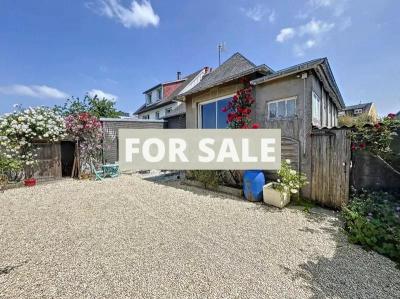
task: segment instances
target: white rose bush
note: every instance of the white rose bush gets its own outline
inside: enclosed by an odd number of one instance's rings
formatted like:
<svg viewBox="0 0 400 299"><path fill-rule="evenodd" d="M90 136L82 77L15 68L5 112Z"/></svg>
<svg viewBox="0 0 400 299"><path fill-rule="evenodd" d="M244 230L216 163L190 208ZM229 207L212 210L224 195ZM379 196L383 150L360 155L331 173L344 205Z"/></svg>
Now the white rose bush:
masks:
<svg viewBox="0 0 400 299"><path fill-rule="evenodd" d="M296 171L296 170L292 169L290 160L288 159L282 161L280 170L278 172L279 179L278 180L277 189L282 193L293 194L298 193L300 189L308 183L305 175Z"/></svg>
<svg viewBox="0 0 400 299"><path fill-rule="evenodd" d="M16 111L4 115L0 117L0 153L5 159L16 160L21 162L23 166L32 166L37 162L36 159L35 149L33 143L38 141L49 142L56 142L65 137L66 133L65 121L62 116L53 109L42 107L35 107Z"/></svg>

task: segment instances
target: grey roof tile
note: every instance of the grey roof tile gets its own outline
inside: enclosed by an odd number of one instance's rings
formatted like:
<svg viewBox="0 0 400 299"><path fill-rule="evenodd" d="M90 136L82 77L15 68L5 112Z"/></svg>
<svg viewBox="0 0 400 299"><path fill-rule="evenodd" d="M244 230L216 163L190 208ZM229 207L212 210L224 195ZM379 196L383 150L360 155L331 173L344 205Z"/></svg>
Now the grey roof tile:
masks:
<svg viewBox="0 0 400 299"><path fill-rule="evenodd" d="M189 91L183 94L183 96L201 91L212 87L217 85L240 77L249 73L256 72L271 73L274 71L265 65L257 66L252 62L239 53L236 53L233 55L217 68L210 73L204 76L201 82Z"/></svg>

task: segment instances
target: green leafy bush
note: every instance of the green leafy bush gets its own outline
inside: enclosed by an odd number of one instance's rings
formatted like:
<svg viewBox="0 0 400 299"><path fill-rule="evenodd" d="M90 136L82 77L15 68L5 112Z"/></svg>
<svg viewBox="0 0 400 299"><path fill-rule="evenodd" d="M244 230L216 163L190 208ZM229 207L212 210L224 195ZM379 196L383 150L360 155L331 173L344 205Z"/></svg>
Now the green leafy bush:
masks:
<svg viewBox="0 0 400 299"><path fill-rule="evenodd" d="M3 154L5 153L0 153L0 189L4 186L10 181L13 181L20 176L18 174L22 171L23 167L23 163L20 160L13 158L9 155Z"/></svg>
<svg viewBox="0 0 400 299"><path fill-rule="evenodd" d="M353 196L349 204L343 208L342 214L345 221L345 227L348 233L349 239L352 242L373 250L390 258L400 264L400 198L385 192L375 192L369 193L365 191Z"/></svg>
<svg viewBox="0 0 400 299"><path fill-rule="evenodd" d="M278 180L277 189L282 193L292 193L294 194L299 192L300 188L308 184L306 175L298 172L291 167L291 161L288 159L282 161L280 170L278 170L278 174L279 178Z"/></svg>
<svg viewBox="0 0 400 299"><path fill-rule="evenodd" d="M211 188L215 189L222 181L221 171L215 170L193 170L191 171L190 172L189 177L202 183L203 183L205 188Z"/></svg>

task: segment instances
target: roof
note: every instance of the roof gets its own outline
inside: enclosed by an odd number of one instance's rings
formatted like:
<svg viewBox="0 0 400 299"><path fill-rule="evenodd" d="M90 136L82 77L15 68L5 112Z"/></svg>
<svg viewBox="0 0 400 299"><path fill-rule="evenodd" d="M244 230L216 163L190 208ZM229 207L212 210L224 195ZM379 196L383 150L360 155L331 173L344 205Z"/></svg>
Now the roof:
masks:
<svg viewBox="0 0 400 299"><path fill-rule="evenodd" d="M343 99L335 80L327 58L326 57L312 60L299 64L277 71L273 73L257 79L251 81L251 84L256 85L260 84L280 78L292 75L306 70L315 69L318 75L325 77L329 80L326 82L330 87L336 96L339 105L337 106L345 107Z"/></svg>
<svg viewBox="0 0 400 299"><path fill-rule="evenodd" d="M140 106L138 110L134 112L134 114L138 114L146 112L154 109L163 107L172 103L176 100L178 95L198 74L204 70L204 68L201 69L185 77L182 80L178 80L184 82L178 86L172 93L171 95L166 98L163 99L150 105L142 104L144 105ZM163 84L160 84L155 87L160 86ZM167 84L172 82L167 82L169 83L164 83Z"/></svg>
<svg viewBox="0 0 400 299"><path fill-rule="evenodd" d="M362 103L355 105L347 106L342 110L348 110L361 109L365 110L363 109L369 110L371 107L373 103L371 102L367 103Z"/></svg>
<svg viewBox="0 0 400 299"><path fill-rule="evenodd" d="M227 82L234 80L253 73L258 72L265 75L274 71L266 65L257 66L252 62L239 53L236 53L233 55L217 68L209 74L205 75L200 83L190 90L182 94L181 96L184 96L202 91Z"/></svg>

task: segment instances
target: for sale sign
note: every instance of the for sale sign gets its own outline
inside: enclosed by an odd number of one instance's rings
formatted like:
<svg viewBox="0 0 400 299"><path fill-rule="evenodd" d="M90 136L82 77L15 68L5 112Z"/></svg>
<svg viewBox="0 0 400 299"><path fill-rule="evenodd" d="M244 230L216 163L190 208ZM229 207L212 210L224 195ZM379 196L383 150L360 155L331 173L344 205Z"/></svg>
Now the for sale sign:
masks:
<svg viewBox="0 0 400 299"><path fill-rule="evenodd" d="M119 129L119 160L121 171L132 170L166 169L173 170L198 170L203 169L214 170L233 169L244 170L254 169L275 170L280 168L281 152L281 129L153 129Z"/></svg>

